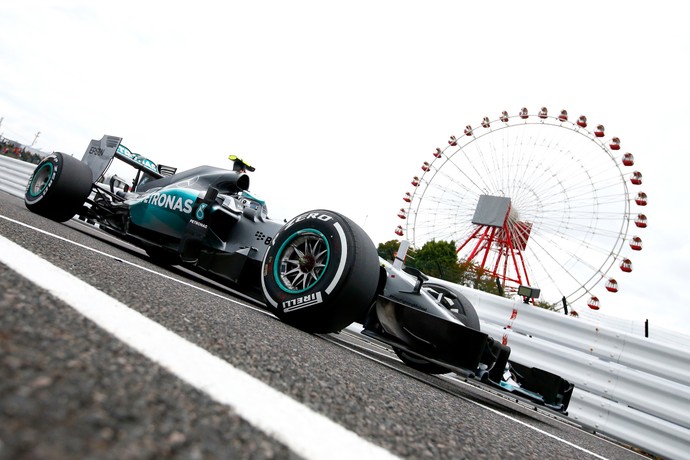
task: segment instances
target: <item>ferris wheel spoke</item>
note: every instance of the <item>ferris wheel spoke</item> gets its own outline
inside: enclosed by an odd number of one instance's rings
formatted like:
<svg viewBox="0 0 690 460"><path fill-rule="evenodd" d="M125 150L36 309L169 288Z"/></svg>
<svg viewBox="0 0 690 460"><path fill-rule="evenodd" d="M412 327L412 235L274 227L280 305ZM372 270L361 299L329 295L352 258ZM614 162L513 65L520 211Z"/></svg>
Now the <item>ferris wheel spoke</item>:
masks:
<svg viewBox="0 0 690 460"><path fill-rule="evenodd" d="M432 160L424 163L424 171L407 200L405 232L416 248L431 240L456 241L459 258L472 258L491 274L502 276L506 283L526 279L540 286L544 295L555 296L565 291L571 300L588 294L622 256L632 217L628 182L633 174L622 172L621 167L635 164L629 153L619 159L613 152L618 148L612 140L603 139L603 128L588 126L580 118L574 121L546 115L545 109L543 117L535 114L508 116L493 120L486 117L480 126L468 127L464 133L452 138L445 150L437 149ZM478 235L497 235L492 238L480 240ZM642 224L636 223L639 228L646 226L646 215ZM639 200L646 204L646 194Z"/></svg>
<svg viewBox="0 0 690 460"><path fill-rule="evenodd" d="M468 192L476 193L482 190L486 189L486 185L483 181L485 176L480 175L474 164L468 161L468 167L464 168L459 167L455 155L449 159L447 164L454 167L454 171L462 177L466 182L461 183L462 189ZM454 179L458 176L446 175L450 182L457 183ZM473 187L468 187L467 184L469 184ZM464 151L460 153L464 156Z"/></svg>
<svg viewBox="0 0 690 460"><path fill-rule="evenodd" d="M553 245L547 247L541 246L541 250L535 254L535 259L541 264L554 265L560 268L556 271L550 271L548 274L550 281L556 286L563 289L561 292L572 301L574 301L589 293L593 286L604 278L606 271L611 267L597 267L591 264L588 259L581 257L577 253L565 251L566 258L571 264L563 263L564 257L559 257L560 253L554 253L552 249ZM603 255L611 251L602 251ZM548 257L548 261L544 260L544 257ZM559 275L556 281L555 274ZM578 271L574 270L576 267Z"/></svg>

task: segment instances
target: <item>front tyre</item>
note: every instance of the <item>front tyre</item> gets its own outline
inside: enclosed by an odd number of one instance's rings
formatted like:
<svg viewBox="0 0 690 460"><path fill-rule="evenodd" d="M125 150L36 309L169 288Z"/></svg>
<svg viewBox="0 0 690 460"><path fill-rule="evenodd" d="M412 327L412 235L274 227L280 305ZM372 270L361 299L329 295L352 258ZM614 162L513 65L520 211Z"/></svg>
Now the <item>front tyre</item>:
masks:
<svg viewBox="0 0 690 460"><path fill-rule="evenodd" d="M374 300L379 278L379 262L377 250L368 235L355 223L341 214L326 210L315 210L300 215L288 222L277 234L263 261L262 280L262 289L268 307L284 322L307 332L318 333L337 332L364 315Z"/></svg>
<svg viewBox="0 0 690 460"><path fill-rule="evenodd" d="M92 185L92 172L86 164L72 157L59 152L46 157L37 165L28 182L25 194L25 205L30 211L55 221L64 222L70 219L80 210L90 193Z"/></svg>

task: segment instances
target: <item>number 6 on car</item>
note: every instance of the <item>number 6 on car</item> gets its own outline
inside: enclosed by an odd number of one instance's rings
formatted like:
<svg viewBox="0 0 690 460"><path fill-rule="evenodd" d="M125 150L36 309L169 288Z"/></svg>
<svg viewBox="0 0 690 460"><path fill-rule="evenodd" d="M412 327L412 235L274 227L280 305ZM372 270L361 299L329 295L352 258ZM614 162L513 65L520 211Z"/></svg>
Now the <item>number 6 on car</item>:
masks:
<svg viewBox="0 0 690 460"><path fill-rule="evenodd" d="M482 332L475 309L456 286L429 278L419 271L405 268L400 260L394 265L378 257L376 248L364 230L348 218L334 211L320 209L301 213L286 223L270 220L265 202L248 193L250 182L248 173L256 169L232 154L232 169L202 166L178 173L176 168L157 164L123 146L119 137L107 136L91 141L81 161L59 152L46 157L36 168L27 185L24 203L30 211L61 223L76 215L89 222L97 223L100 230L143 248L155 263L180 265L223 283L262 302L283 322L310 333L334 333L355 322L363 324L363 334L391 347L405 365L430 374L454 372L469 376L563 413L567 408L573 386L557 375L509 361L510 348ZM106 173L115 159L133 168L133 178L110 177L105 184Z"/></svg>

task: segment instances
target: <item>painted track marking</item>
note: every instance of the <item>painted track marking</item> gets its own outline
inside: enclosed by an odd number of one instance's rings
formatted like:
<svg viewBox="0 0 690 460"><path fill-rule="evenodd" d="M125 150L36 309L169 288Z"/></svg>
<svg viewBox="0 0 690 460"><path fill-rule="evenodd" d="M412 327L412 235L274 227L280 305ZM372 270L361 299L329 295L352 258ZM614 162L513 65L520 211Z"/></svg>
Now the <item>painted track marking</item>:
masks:
<svg viewBox="0 0 690 460"><path fill-rule="evenodd" d="M132 266L136 267L140 269L165 278L182 284L220 298L238 303L242 305L263 313L268 314L266 311L237 301L237 300L228 298L220 295L211 291L206 290L197 286L191 284L160 273L114 256L95 249L70 240L65 238L58 235L53 234L44 230L31 226L22 222L0 215L0 218L14 223L46 235L77 246L89 251L91 251L107 257L112 258ZM516 418L506 414L500 412L492 408L470 399L469 398L461 397L471 403L488 410L500 416L508 419L526 427L546 436L570 446L590 455L596 458L603 459L605 460L606 458L586 449L557 436L551 434L540 429L523 422ZM275 433L265 430L265 432L292 448L292 446L286 442L276 436ZM258 428L264 429L262 427L255 424L249 419L245 417L240 413L244 418ZM0 249L3 249L2 243L2 239L5 239L0 235ZM6 263L3 259L3 255L0 250L0 262L4 262ZM220 402L230 405L234 407L233 404L218 400ZM395 458L389 452L385 451L390 457L388 458ZM152 322L159 327L162 328L159 324L147 319L147 320ZM46 264L50 265L49 263L40 258L38 259L42 261ZM381 362L376 359L371 357L368 358L378 362ZM220 361L228 366L231 366L224 361L220 360ZM330 454L329 458L338 458ZM285 398L288 398L280 392L279 394ZM308 433L304 436L312 436L315 434L308 434ZM203 388L199 388L203 391L210 393ZM28 251L26 251L30 254L38 258L38 257ZM361 353L355 350L351 350L356 353L361 354ZM134 311L127 307L123 305L124 307L131 311ZM262 382L258 381L262 385L266 385ZM181 340L185 340L178 336L177 336ZM332 423L335 423L327 419L325 419ZM172 332L168 331L169 333L174 335ZM234 369L238 372L242 372L236 369ZM191 342L190 345L195 346ZM148 354L141 352L147 356ZM253 377L246 376L251 379ZM183 380L188 381L184 377ZM188 382L193 385L195 383ZM341 429L345 429L338 425ZM353 432L352 435L357 436ZM9 242L13 245L15 243ZM300 451L295 450L296 453ZM134 312L134 313L138 314L138 312ZM211 393L211 396L215 398ZM370 457L373 458L378 458L376 457ZM112 300L116 302L113 298ZM55 267L58 271L57 267ZM350 349L349 347L346 348Z"/></svg>
<svg viewBox="0 0 690 460"><path fill-rule="evenodd" d="M164 367L184 381L204 392L220 403L228 405L246 421L288 447L297 454L307 459L342 458L392 459L396 457L388 451L369 442L322 415L317 413L179 336L141 314L0 235L0 262L58 298L107 331L145 356Z"/></svg>

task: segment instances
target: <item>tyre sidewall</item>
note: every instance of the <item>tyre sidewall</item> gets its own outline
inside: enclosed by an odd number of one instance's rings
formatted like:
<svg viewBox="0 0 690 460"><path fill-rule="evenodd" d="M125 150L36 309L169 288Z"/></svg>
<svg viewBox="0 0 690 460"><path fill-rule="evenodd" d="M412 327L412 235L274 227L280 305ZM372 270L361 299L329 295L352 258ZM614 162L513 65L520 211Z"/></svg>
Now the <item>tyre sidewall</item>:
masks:
<svg viewBox="0 0 690 460"><path fill-rule="evenodd" d="M40 161L28 182L24 197L26 207L31 211L42 216L58 222L65 222L78 213L87 199L92 189L92 171L86 164L70 156L57 152ZM33 189L37 179L45 172L47 168L51 168L50 175L45 184L34 194Z"/></svg>
<svg viewBox="0 0 690 460"><path fill-rule="evenodd" d="M42 200L52 192L55 181L59 179L62 169L60 160L55 153L43 159L36 168L29 179L25 193L25 201L27 205L39 204ZM45 168L52 168L48 181L42 188L38 194L34 195L32 192L33 185L37 177Z"/></svg>
<svg viewBox="0 0 690 460"><path fill-rule="evenodd" d="M281 320L298 328L312 332L332 332L342 329L364 313L373 299L378 281L378 257L375 247L367 235L349 219L335 212L323 210L309 211L296 217L286 224L275 237L264 259L262 277L262 289L268 306ZM317 282L304 291L296 292L285 289L277 279L277 266L280 262L281 252L286 242L301 233L319 234L326 239L330 256L327 266Z"/></svg>

